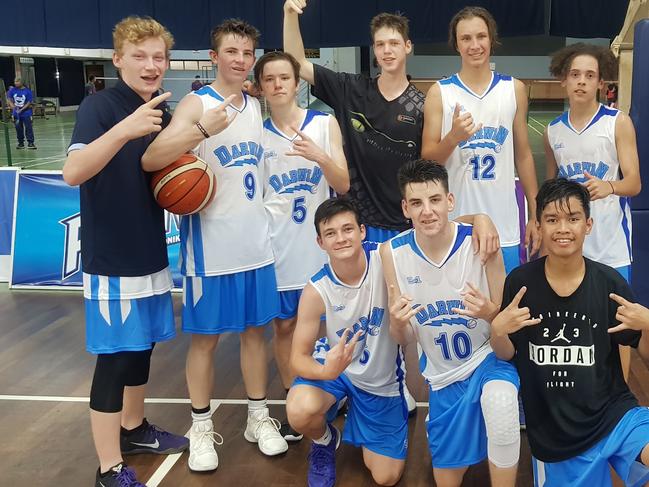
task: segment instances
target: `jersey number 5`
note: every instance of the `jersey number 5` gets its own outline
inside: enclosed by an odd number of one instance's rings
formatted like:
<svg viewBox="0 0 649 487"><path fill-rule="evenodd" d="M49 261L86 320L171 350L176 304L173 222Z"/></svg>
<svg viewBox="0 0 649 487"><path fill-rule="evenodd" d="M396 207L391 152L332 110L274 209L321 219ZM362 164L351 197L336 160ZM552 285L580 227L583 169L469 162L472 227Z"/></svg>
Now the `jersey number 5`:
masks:
<svg viewBox="0 0 649 487"><path fill-rule="evenodd" d="M296 197L293 201L293 205L292 218L295 223L300 224L304 222L306 218L307 210L306 206L304 205L305 201L305 197Z"/></svg>
<svg viewBox="0 0 649 487"><path fill-rule="evenodd" d="M481 158L480 156L476 156L470 159L469 163L472 167L472 180L495 180L495 157L492 155L486 155Z"/></svg>

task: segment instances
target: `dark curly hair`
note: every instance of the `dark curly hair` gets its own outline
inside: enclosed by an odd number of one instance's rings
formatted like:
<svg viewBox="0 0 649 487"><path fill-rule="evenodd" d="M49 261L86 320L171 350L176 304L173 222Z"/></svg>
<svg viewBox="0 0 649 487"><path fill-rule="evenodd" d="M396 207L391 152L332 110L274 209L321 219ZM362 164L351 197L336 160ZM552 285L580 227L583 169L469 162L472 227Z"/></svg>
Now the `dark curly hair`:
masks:
<svg viewBox="0 0 649 487"><path fill-rule="evenodd" d="M598 63L599 73L599 78L606 80L613 80L617 79L618 69L618 62L612 52L606 47L583 43L576 43L563 48L553 54L549 69L550 73L558 79L565 79L570 71L571 64L575 57L583 55L590 56L596 59Z"/></svg>

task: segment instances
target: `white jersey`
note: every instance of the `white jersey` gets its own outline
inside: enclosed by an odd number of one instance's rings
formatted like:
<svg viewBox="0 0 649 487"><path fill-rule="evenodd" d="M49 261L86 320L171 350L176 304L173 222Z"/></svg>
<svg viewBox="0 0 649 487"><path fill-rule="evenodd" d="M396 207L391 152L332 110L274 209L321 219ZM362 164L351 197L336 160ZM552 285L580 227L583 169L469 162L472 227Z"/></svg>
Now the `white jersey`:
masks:
<svg viewBox="0 0 649 487"><path fill-rule="evenodd" d="M326 253L320 249L316 242L316 233L314 225L314 214L318 206L330 196L330 188L318 164L299 156L285 156L286 152L290 151L297 134L292 138L283 133L273 124L272 119L268 118L264 124L264 136L263 141L264 153L263 162L260 168L263 182L263 200L269 223L271 243L275 259L275 268L278 287L279 291L302 289L311 276L327 261ZM330 150L329 129L330 115L314 110L307 110L300 130L306 134L321 148L329 154Z"/></svg>
<svg viewBox="0 0 649 487"><path fill-rule="evenodd" d="M227 107L227 113L239 112L229 126L220 133L201 142L196 151L198 156L205 160L216 175L217 185L214 200L209 206L197 214L181 217L181 273L186 276L215 276L253 270L273 263L273 256L269 239L267 218L263 206L258 169L263 154L262 137L263 125L259 101L245 94L242 108ZM199 90L186 96L198 96L202 103L204 111L216 108L223 102L223 97L210 86L205 86Z"/></svg>
<svg viewBox="0 0 649 487"><path fill-rule="evenodd" d="M468 378L492 350L489 342L490 326L486 321L467 317L454 313L450 309L462 307L462 294L468 281L489 297L489 291L486 273L478 255L474 254L471 241L472 226L453 223L455 236L452 246L439 264L428 259L417 244L415 229L407 230L390 240L391 248L398 282L401 292L413 297L413 306L425 308L410 320L418 342L420 370L433 391Z"/></svg>
<svg viewBox="0 0 649 487"><path fill-rule="evenodd" d="M548 140L558 166L558 176L582 183L586 181L584 170L604 181L616 181L620 179L620 169L615 140L615 126L619 110L601 105L588 124L580 131L574 130L569 119L569 112L565 112L548 125ZM632 260L631 245L631 218L629 198L614 195L590 202L591 216L593 220L593 226L590 235L587 235L584 244L584 256L612 267L620 267L630 265Z"/></svg>
<svg viewBox="0 0 649 487"><path fill-rule="evenodd" d="M470 112L476 125L482 124L482 128L468 140L461 142L452 152L445 165L449 175L449 188L455 197L455 208L448 218L453 219L461 215L485 213L493 220L499 234L501 246L512 246L520 243L519 215L515 192L515 176L513 130L513 123L517 108L514 79L510 76L492 72L492 81L484 94L478 95L465 85L457 74L439 81L443 112L441 135L442 139L451 129L456 103L460 103L461 113Z"/></svg>
<svg viewBox="0 0 649 487"><path fill-rule="evenodd" d="M356 387L373 394L383 396L399 396L404 382L403 358L400 347L390 336L388 299L377 244L365 242L363 246L367 256L367 266L365 274L357 285L351 286L342 283L328 263L311 278L310 282L323 299L326 310L326 337L329 346L336 346L345 329L349 328L355 333L361 329L363 333L356 346L352 362L347 368L344 373ZM316 357L322 357L323 347L316 346Z"/></svg>

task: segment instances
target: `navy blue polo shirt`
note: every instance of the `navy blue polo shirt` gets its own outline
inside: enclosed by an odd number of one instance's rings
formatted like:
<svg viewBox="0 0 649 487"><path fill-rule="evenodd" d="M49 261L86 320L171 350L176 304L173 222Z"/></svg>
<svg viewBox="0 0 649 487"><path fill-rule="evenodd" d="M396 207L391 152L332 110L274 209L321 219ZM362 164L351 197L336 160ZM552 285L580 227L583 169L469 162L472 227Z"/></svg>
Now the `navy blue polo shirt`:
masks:
<svg viewBox="0 0 649 487"><path fill-rule="evenodd" d="M141 158L155 135L151 134L144 137L127 142L100 172L80 186L81 231L80 229L82 266L84 273L128 277L149 275L165 268L168 264L163 210L155 203L150 186L151 175L141 168ZM79 108L75 126L68 152L81 149L101 136L143 104L144 100L120 79L116 86L85 98ZM170 123L170 114L165 112L163 116L163 127Z"/></svg>

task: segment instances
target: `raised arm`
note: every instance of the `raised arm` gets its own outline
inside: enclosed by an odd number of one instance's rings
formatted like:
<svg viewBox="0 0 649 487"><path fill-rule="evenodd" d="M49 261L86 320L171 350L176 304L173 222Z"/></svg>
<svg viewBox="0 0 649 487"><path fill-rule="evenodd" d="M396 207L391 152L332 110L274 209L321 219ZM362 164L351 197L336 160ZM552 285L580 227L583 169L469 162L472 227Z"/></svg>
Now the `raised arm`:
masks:
<svg viewBox="0 0 649 487"><path fill-rule="evenodd" d="M194 148L206 138L201 128L210 136L216 135L229 126L237 112L228 117L227 108L236 95L230 95L217 107L204 112L200 98L193 94L188 94L181 100L176 109L169 125L164 129L147 149L142 158L142 166L145 171L154 171L165 167L176 160L183 154Z"/></svg>
<svg viewBox="0 0 649 487"><path fill-rule="evenodd" d="M460 142L468 139L482 127L481 123L476 125L470 112L460 113L460 104L455 105L451 130L442 138L441 134L443 121L443 108L440 85L436 83L429 88L424 105L424 126L422 140L422 158L436 161L440 164L445 165L448 158Z"/></svg>
<svg viewBox="0 0 649 487"><path fill-rule="evenodd" d="M390 334L394 340L404 346L416 339L410 320L421 308L413 309L411 303L413 299L406 295L401 293L397 280L392 255L392 250L388 241L380 245L379 251L381 258L385 282L388 289L388 302L390 314Z"/></svg>
<svg viewBox="0 0 649 487"><path fill-rule="evenodd" d="M291 349L290 364L293 373L304 378L314 380L333 380L340 376L352 361L355 347L362 333L362 329L352 336L352 329L345 329L338 343L331 347L326 354L324 364L315 360L312 355L313 350L320 328L320 318L325 312L325 306L322 298L309 282L304 289L299 303L297 322Z"/></svg>
<svg viewBox="0 0 649 487"><path fill-rule="evenodd" d="M312 85L314 84L314 68L312 63L307 60L300 29L298 15L303 13L303 9L307 5L307 0L286 0L284 7L283 42L284 51L294 56L300 64L300 77Z"/></svg>
<svg viewBox="0 0 649 487"><path fill-rule="evenodd" d="M513 135L515 166L526 196L528 211L528 219L525 236L525 244L530 250L530 255L535 253L540 249L541 240L536 224L536 197L538 190L538 185L532 152L529 143L527 121L528 105L527 90L524 83L515 79L515 92L517 108L513 123Z"/></svg>
<svg viewBox="0 0 649 487"><path fill-rule="evenodd" d="M111 128L102 135L82 148L70 151L63 167L63 177L68 185L79 185L93 177L101 171L127 142L161 130L162 116L162 110L156 109L157 106L169 97L172 93L168 92L154 98L141 106L133 113Z"/></svg>
<svg viewBox="0 0 649 487"><path fill-rule="evenodd" d="M329 152L327 152L321 148L306 134L301 131L296 127L294 128L299 137L294 141L292 150L285 154L289 156L300 156L317 163L322 170L324 176L330 186L340 195L347 193L350 186L350 179L346 159L342 147L342 137L339 125L335 117L331 116L329 118L330 141Z"/></svg>
<svg viewBox="0 0 649 487"><path fill-rule="evenodd" d="M519 290L508 305L502 309L498 315L491 321L491 334L492 340L496 338L496 347L493 349L497 357L503 360L511 360L515 353L515 349L509 335L527 326L533 326L539 324L543 318L532 318L528 307L519 308L519 305L527 289L524 285Z"/></svg>

